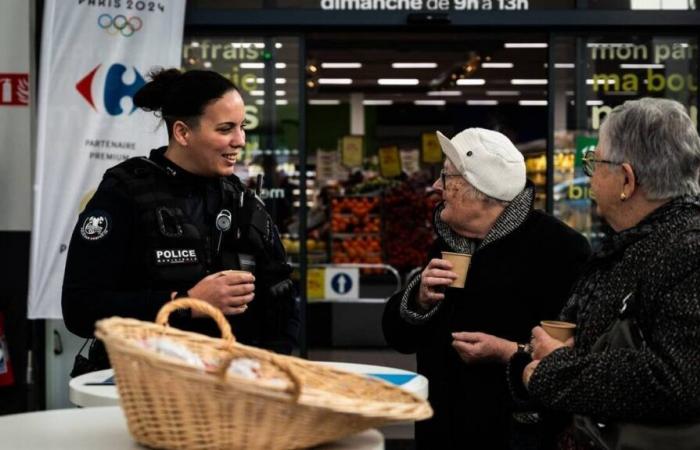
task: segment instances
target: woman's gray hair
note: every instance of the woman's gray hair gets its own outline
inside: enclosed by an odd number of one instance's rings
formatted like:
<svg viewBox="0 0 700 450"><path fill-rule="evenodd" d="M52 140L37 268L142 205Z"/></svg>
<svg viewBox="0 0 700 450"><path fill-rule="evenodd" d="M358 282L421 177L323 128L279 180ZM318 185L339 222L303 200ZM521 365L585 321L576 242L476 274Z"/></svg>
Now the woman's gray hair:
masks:
<svg viewBox="0 0 700 450"><path fill-rule="evenodd" d="M639 183L649 200L662 200L690 194L695 195L700 193L700 139L696 128L683 106L677 101L659 98L643 98L636 100L628 101L612 110L600 128L600 140L606 140L608 152L604 157L614 161L627 162L632 165Z"/></svg>

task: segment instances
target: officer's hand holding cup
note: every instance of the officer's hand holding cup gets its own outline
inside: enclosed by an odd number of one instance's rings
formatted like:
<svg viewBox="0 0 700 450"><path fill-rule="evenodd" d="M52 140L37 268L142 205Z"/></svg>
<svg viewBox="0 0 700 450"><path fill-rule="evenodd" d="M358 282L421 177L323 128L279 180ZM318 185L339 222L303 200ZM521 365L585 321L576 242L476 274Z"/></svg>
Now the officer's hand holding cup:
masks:
<svg viewBox="0 0 700 450"><path fill-rule="evenodd" d="M248 308L247 304L253 300L255 287L254 283L255 279L251 272L236 270L226 270L208 276L204 278L188 291L190 297L201 299L220 309L226 315L235 315L243 313ZM193 312L193 317L200 317L200 313Z"/></svg>

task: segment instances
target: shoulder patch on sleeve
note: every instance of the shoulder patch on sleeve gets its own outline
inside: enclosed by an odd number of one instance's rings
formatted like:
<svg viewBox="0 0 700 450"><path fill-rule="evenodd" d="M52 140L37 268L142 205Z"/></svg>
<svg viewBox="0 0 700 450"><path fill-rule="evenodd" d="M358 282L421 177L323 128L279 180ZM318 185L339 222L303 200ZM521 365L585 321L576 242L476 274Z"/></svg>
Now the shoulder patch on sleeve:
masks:
<svg viewBox="0 0 700 450"><path fill-rule="evenodd" d="M107 236L111 229L111 217L106 212L99 210L94 210L85 214L80 230L81 237L85 240L90 241L97 241Z"/></svg>

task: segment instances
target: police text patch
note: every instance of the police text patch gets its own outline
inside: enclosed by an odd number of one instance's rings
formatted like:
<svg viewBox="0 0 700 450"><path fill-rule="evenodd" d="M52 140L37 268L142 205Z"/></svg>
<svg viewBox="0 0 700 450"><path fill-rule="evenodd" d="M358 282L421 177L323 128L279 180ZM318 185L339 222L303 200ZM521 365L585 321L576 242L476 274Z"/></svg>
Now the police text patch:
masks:
<svg viewBox="0 0 700 450"><path fill-rule="evenodd" d="M156 265L168 265L179 264L198 263L198 258L195 249L155 249L154 253Z"/></svg>
<svg viewBox="0 0 700 450"><path fill-rule="evenodd" d="M84 240L95 241L103 238L110 232L110 222L109 217L106 213L99 211L93 211L84 220L80 230L80 234Z"/></svg>

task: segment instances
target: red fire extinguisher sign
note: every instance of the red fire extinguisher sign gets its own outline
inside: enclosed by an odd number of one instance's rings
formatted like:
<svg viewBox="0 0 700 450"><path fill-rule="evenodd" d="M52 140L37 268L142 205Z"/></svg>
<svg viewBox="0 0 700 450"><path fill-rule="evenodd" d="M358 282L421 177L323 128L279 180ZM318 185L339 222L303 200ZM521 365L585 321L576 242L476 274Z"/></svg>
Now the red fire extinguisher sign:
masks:
<svg viewBox="0 0 700 450"><path fill-rule="evenodd" d="M0 311L0 386L6 386L14 384L14 378L8 350L7 339L6 341L4 322L4 314Z"/></svg>

